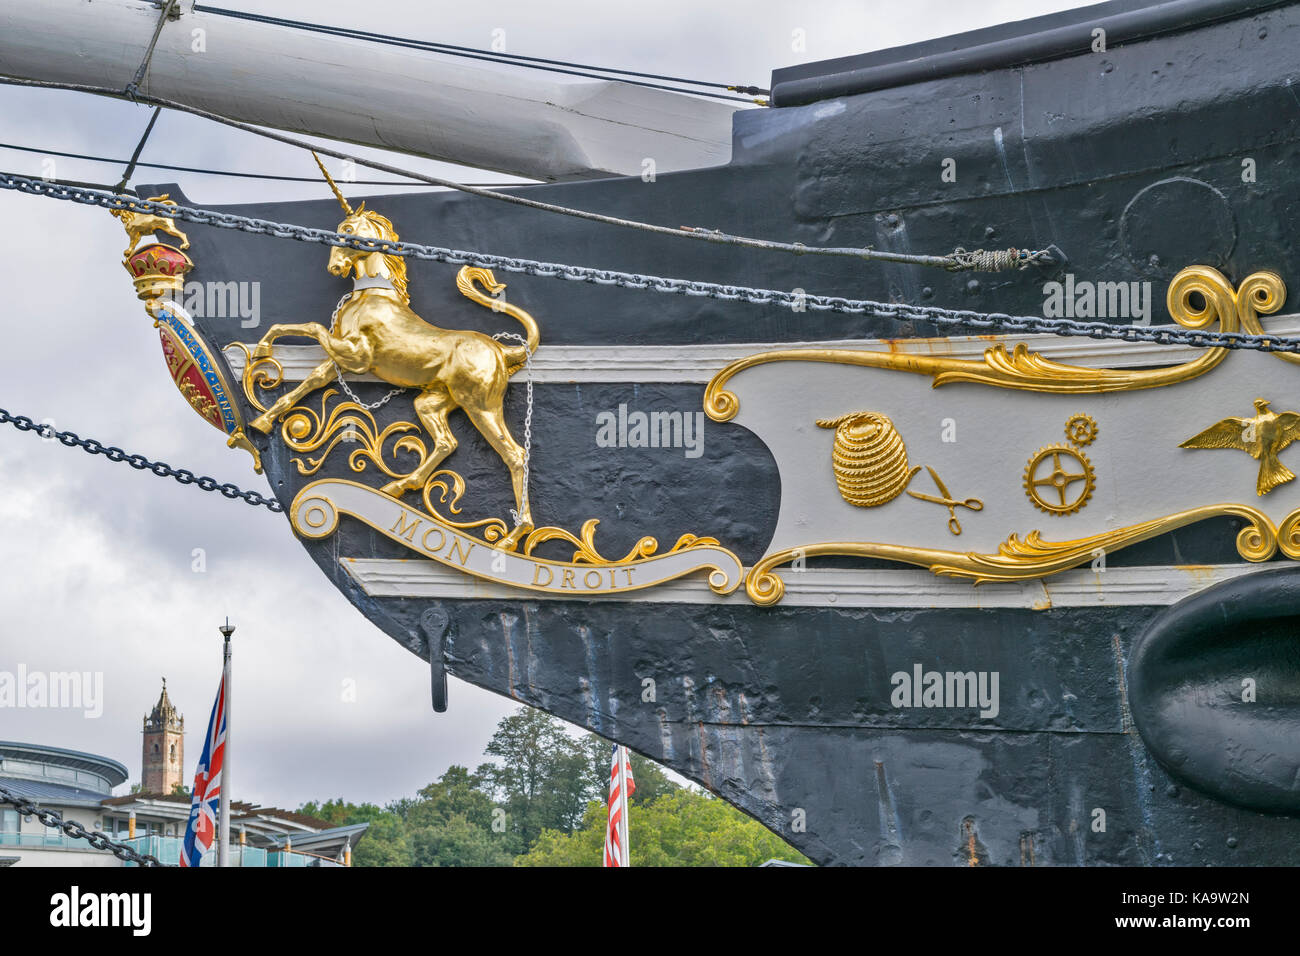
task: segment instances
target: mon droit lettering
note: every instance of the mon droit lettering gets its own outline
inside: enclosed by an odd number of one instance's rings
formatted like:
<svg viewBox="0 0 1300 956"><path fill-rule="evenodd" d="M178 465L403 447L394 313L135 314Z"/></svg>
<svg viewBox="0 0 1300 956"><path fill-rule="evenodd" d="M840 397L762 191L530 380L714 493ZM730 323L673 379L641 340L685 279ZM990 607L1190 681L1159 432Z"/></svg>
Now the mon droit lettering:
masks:
<svg viewBox="0 0 1300 956"><path fill-rule="evenodd" d="M533 587L555 592L582 591L594 593L605 593L634 587L634 566L622 566L614 568L594 568L584 571L580 568L560 566L534 561L531 583ZM619 581L619 575L623 575L623 580Z"/></svg>
<svg viewBox="0 0 1300 956"><path fill-rule="evenodd" d="M458 561L461 567L465 567L477 543L453 534L449 543L447 534L442 527L433 524L421 535L418 546L415 538L425 520L413 517L403 509L398 514L397 519L389 529L390 534L405 541L432 556L441 556L447 559Z"/></svg>
<svg viewBox="0 0 1300 956"><path fill-rule="evenodd" d="M443 563L501 583L557 593L607 593L636 587L635 566L622 566L606 568L573 566L546 562L530 556L500 550L459 534L441 524L402 507L386 530L391 537Z"/></svg>
<svg viewBox="0 0 1300 956"><path fill-rule="evenodd" d="M400 511L397 520L390 530L394 534L410 543L414 543L414 535L420 524L422 523L420 519L415 519L408 524L407 520L408 514L404 511Z"/></svg>

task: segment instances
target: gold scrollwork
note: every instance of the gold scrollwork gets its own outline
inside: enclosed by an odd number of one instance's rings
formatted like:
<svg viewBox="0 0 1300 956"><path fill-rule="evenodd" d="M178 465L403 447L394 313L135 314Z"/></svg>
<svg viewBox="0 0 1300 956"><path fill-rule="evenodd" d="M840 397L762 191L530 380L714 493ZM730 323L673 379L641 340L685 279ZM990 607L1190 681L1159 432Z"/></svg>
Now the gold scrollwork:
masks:
<svg viewBox="0 0 1300 956"><path fill-rule="evenodd" d="M468 521L459 521L448 517L440 512L431 499L431 491L435 488L442 490L438 500L452 514L459 514L461 510L459 503L466 486L465 479L458 473L449 469L444 469L434 472L422 488L422 497L427 511L441 522L461 530L473 530L481 528L484 539L487 543L493 543L505 537L510 530L504 520L494 517Z"/></svg>
<svg viewBox="0 0 1300 956"><path fill-rule="evenodd" d="M584 522L577 536L560 527L550 526L536 528L528 534L522 543L521 552L525 557L532 557L536 548L547 541L563 541L575 547L571 563L598 566L613 566L626 565L645 558L675 553L697 547L721 546L717 538L683 534L669 550L660 554L658 540L652 536L642 536L625 556L614 559L606 558L596 548L594 539L599 519L591 518ZM430 492L434 487L441 491L438 501L453 515L460 514L459 502L466 488L465 478L453 471L446 469L434 473L423 489L423 500L427 511L441 522L463 531L481 530L484 542L491 544L501 540L509 533L509 527L503 519L493 517L468 521L461 521L449 518L436 507Z"/></svg>
<svg viewBox="0 0 1300 956"><path fill-rule="evenodd" d="M800 557L845 556L890 560L925 567L936 575L966 579L977 585L988 582L1014 582L1043 577L1074 568L1101 553L1111 552L1209 518L1227 515L1243 518L1247 522L1235 540L1240 557L1251 562L1265 562L1280 549L1290 558L1300 558L1300 508L1283 520L1280 532L1264 513L1248 505L1216 503L1076 540L1061 542L1044 541L1039 530L1029 532L1023 539L1013 533L994 555L865 542L830 542L787 549L767 555L754 565L746 578L746 592L755 603L768 606L781 600L786 585L772 569Z"/></svg>
<svg viewBox="0 0 1300 956"><path fill-rule="evenodd" d="M421 439L410 432L419 430L412 422L397 422L381 430L368 410L347 400L329 408L329 399L339 393L334 388L323 392L319 412L299 404L293 407L283 420L280 433L287 447L306 456L319 450L319 456L291 459L303 475L316 474L337 445L350 440L360 445L348 454L349 467L356 472L364 471L370 461L388 477L400 480L417 471L427 460L427 448ZM608 559L596 549L594 538L599 519L592 518L583 523L578 536L560 527L549 526L532 529L522 542L521 552L532 557L535 548L547 541L560 540L574 546L573 563L607 566L625 565L653 556L661 556L698 547L721 547L717 538L683 534L669 550L660 554L658 540L652 536L643 536L623 558ZM422 488L422 499L428 513L445 525L464 532L479 531L485 544L494 545L507 537L511 528L497 516L466 521L450 516L461 514L460 502L466 490L465 477L450 469L441 469L430 475ZM414 467L403 472L385 458L405 451L415 456Z"/></svg>
<svg viewBox="0 0 1300 956"><path fill-rule="evenodd" d="M244 365L241 382L245 396L249 403L260 412L266 412L267 408L258 397L258 390L266 391L280 386L283 382L283 368L280 362L272 356L255 357L252 349L245 342L233 341L227 348L239 348L244 354Z"/></svg>
<svg viewBox="0 0 1300 956"><path fill-rule="evenodd" d="M1209 348L1193 361L1161 368L1139 369L1093 368L1060 364L1032 352L1022 342L1009 351L1000 343L987 349L980 360L862 349L789 349L755 354L730 363L709 381L704 398L704 410L716 422L730 421L739 411L739 399L724 386L739 372L759 365L782 361L821 362L901 371L932 377L934 387L960 382L1056 394L1104 393L1161 387L1191 380L1215 368L1229 354L1226 348ZM1223 274L1207 266L1193 266L1183 269L1171 282L1166 295L1168 309L1179 326L1202 330L1217 321L1221 332L1259 331L1258 314L1278 311L1285 299L1285 286L1275 273L1257 272L1243 280L1236 292Z"/></svg>
<svg viewBox="0 0 1300 956"><path fill-rule="evenodd" d="M1265 334L1258 314L1270 314L1279 310L1285 300L1285 285L1280 276L1270 271L1262 271L1253 274L1243 281L1237 293L1237 304L1241 329L1249 334L1260 335ZM1291 364L1300 364L1300 354L1273 352L1274 356Z"/></svg>
<svg viewBox="0 0 1300 956"><path fill-rule="evenodd" d="M577 537L562 528L554 527L539 528L530 533L524 543L523 554L531 556L536 546L548 540L562 540L576 547L571 562L606 566L611 565L624 565L658 554L658 540L652 536L643 536L624 557L617 559L606 559L595 549L594 535L600 519L591 518L584 523ZM720 546L720 541L711 537L702 537L687 533L681 536L673 546L662 554L671 554L699 547Z"/></svg>
<svg viewBox="0 0 1300 956"><path fill-rule="evenodd" d="M381 429L369 411L356 403L343 401L328 409L328 400L339 393L334 388L323 392L319 413L303 405L295 406L284 418L281 429L281 438L290 449L303 455L320 450L320 456L313 458L292 458L300 474L309 475L318 472L333 449L342 442L356 442L361 446L348 453L348 464L353 472L363 472L370 461L389 478L404 478L425 462L427 452L424 441L409 432L418 431L417 425L407 422L398 422ZM407 452L416 456L416 467L407 472L385 461L385 446L393 440L389 454Z"/></svg>

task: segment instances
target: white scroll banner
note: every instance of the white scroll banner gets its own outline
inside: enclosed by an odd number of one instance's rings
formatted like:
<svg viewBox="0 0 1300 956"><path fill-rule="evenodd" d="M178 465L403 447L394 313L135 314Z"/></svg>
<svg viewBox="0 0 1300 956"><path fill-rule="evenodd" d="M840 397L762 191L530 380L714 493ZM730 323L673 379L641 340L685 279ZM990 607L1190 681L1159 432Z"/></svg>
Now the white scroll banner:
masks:
<svg viewBox="0 0 1300 956"><path fill-rule="evenodd" d="M337 530L340 514L348 514L417 553L463 573L513 587L565 597L610 595L641 590L702 570L709 570L708 581L711 590L723 596L737 589L745 575L740 558L720 545L694 543L681 549L626 562L600 564L556 561L499 549L371 487L343 479L325 479L311 483L299 492L290 508L291 521L299 536L312 539L324 538Z"/></svg>

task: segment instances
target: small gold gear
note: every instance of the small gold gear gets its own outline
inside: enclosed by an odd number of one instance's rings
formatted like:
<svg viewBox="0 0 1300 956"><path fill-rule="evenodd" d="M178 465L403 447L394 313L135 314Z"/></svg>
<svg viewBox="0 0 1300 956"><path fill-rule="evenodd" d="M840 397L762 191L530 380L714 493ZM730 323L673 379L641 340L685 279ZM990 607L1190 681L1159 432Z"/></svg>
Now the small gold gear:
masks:
<svg viewBox="0 0 1300 956"><path fill-rule="evenodd" d="M1054 444L1040 449L1029 459L1024 475L1024 485L1027 496L1037 509L1056 515L1064 515L1074 513L1086 505L1095 488L1095 475L1092 465L1081 449L1063 444ZM1045 492L1059 498L1059 503L1044 497ZM1041 470L1045 462L1051 465L1051 471ZM1070 491L1081 483L1082 487L1076 494ZM1076 470L1069 462L1070 458L1078 465Z"/></svg>
<svg viewBox="0 0 1300 956"><path fill-rule="evenodd" d="M1070 443L1081 448L1090 444L1096 439L1098 432L1098 426L1095 420L1091 416L1084 414L1076 414L1068 419L1065 428L1065 436Z"/></svg>

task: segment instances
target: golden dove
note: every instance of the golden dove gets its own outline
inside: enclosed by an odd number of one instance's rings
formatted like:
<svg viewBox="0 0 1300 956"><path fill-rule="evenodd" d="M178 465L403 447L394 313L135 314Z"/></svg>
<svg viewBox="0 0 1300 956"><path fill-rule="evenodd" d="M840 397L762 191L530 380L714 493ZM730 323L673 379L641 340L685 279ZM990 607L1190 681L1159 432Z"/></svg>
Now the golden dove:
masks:
<svg viewBox="0 0 1300 956"><path fill-rule="evenodd" d="M1226 418L1179 445L1184 448L1227 448L1245 451L1260 462L1257 484L1257 494L1261 497L1280 485L1295 479L1296 475L1278 461L1278 453L1300 437L1300 414L1293 412L1275 413L1269 410L1270 401L1255 399L1254 404L1257 414L1252 418Z"/></svg>

